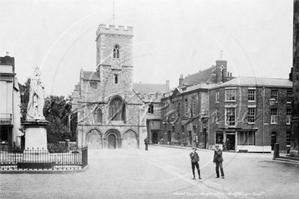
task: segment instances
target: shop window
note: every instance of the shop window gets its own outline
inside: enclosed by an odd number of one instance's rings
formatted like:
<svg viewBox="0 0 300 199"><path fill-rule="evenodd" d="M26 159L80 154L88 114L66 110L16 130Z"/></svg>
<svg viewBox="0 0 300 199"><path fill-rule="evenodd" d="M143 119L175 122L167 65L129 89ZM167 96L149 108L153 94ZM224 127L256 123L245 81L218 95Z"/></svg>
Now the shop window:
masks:
<svg viewBox="0 0 300 199"><path fill-rule="evenodd" d="M241 145L255 145L255 132L253 131L250 131L246 132L238 132L238 143L236 144Z"/></svg>

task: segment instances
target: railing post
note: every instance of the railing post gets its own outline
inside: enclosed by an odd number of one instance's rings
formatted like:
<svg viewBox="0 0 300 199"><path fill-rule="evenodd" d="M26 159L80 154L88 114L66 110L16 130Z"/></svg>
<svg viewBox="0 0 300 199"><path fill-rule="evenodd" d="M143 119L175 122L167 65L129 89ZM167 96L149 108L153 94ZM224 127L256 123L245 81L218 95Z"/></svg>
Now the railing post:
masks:
<svg viewBox="0 0 300 199"><path fill-rule="evenodd" d="M279 158L279 143L275 143L274 146L273 160L276 160L274 159Z"/></svg>

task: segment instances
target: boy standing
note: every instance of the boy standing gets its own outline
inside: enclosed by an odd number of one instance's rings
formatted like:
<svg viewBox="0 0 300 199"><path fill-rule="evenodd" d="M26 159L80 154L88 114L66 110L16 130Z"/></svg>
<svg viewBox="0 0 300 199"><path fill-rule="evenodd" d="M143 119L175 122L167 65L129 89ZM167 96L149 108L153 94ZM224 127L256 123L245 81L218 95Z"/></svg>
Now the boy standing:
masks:
<svg viewBox="0 0 300 199"><path fill-rule="evenodd" d="M222 164L223 162L222 151L219 147L219 145L215 145L215 148L213 161L216 165L216 169L215 167L216 173L216 178L219 178L219 167L221 172L221 177L224 179L225 178Z"/></svg>
<svg viewBox="0 0 300 199"><path fill-rule="evenodd" d="M192 167L193 179L195 179L195 173L194 171L196 166L198 173L199 179L202 179L200 175L199 162L198 164L199 160L199 156L197 152L196 153L197 148L193 148L193 152L190 153L191 163Z"/></svg>

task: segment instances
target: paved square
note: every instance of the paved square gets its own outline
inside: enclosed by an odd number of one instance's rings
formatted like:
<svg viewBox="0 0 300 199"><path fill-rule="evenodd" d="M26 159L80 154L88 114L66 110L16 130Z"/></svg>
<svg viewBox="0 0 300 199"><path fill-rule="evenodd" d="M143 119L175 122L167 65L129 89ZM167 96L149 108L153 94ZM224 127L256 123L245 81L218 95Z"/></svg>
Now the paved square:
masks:
<svg viewBox="0 0 300 199"><path fill-rule="evenodd" d="M85 172L62 174L0 174L1 189L0 198L73 198L83 198L87 199L92 198L299 198L299 171L298 167L272 161L272 154L267 154L235 153L223 152L224 162L225 179L215 179L214 164L212 163L213 151L209 150L199 150L201 172L202 180L193 180L192 175L189 154L192 150L172 148L157 146L150 146L149 151L139 150L127 150L123 149L111 150L89 150L89 167Z"/></svg>

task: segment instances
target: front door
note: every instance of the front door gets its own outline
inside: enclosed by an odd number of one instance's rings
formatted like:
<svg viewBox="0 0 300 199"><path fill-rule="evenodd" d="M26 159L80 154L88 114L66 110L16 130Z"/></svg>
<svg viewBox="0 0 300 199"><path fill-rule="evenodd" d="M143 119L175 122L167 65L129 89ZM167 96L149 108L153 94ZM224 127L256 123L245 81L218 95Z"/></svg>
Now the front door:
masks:
<svg viewBox="0 0 300 199"><path fill-rule="evenodd" d="M191 147L192 145L192 133L193 132L189 131L189 143Z"/></svg>
<svg viewBox="0 0 300 199"><path fill-rule="evenodd" d="M274 146L276 142L276 134L275 133L273 134L272 132L271 137L271 150L274 150Z"/></svg>
<svg viewBox="0 0 300 199"><path fill-rule="evenodd" d="M153 132L152 135L152 143L154 144L158 144L158 133L157 132Z"/></svg>
<svg viewBox="0 0 300 199"><path fill-rule="evenodd" d="M226 139L227 137L226 141L227 139L228 143L226 143L227 147L227 150L235 150L235 135L233 134L226 134Z"/></svg>
<svg viewBox="0 0 300 199"><path fill-rule="evenodd" d="M110 134L108 137L108 149L115 149L116 147L116 136L114 134Z"/></svg>

